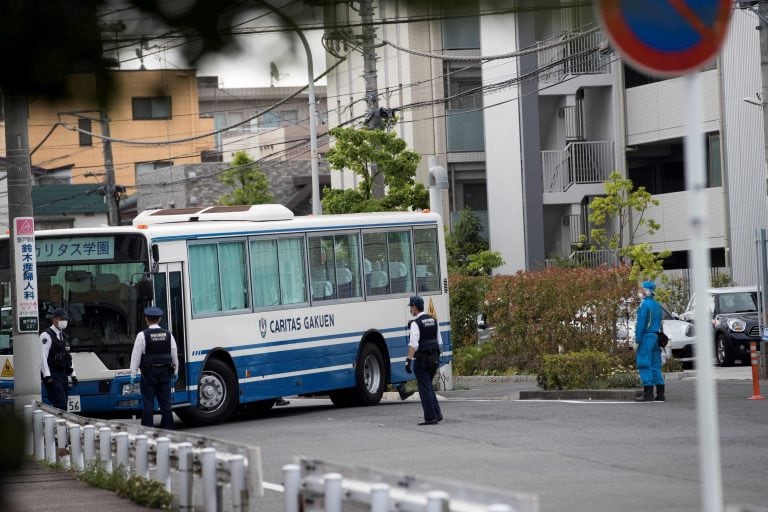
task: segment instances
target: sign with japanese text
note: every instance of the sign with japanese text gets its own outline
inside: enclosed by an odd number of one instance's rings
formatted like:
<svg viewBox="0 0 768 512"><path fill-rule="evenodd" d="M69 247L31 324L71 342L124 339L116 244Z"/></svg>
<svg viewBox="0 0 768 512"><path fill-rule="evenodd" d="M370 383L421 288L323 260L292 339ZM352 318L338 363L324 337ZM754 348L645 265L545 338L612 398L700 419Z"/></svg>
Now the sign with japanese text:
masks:
<svg viewBox="0 0 768 512"><path fill-rule="evenodd" d="M38 262L59 262L93 260L114 259L115 242L114 237L107 236L99 237L94 237L90 237L40 239L36 241L36 257Z"/></svg>
<svg viewBox="0 0 768 512"><path fill-rule="evenodd" d="M14 259L16 276L15 280L16 288L16 309L17 327L19 332L38 332L38 300L34 221L33 217L16 217L14 221L13 235L14 239Z"/></svg>

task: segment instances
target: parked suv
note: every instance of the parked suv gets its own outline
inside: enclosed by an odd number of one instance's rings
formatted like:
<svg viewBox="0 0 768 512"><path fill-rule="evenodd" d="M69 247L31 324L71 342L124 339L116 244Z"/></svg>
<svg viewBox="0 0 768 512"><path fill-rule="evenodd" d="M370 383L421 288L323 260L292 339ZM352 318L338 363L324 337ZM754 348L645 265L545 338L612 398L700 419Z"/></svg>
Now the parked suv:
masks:
<svg viewBox="0 0 768 512"><path fill-rule="evenodd" d="M737 359L744 364L749 364L750 358L750 343L754 341L760 342L760 337L758 321L758 295L756 287L725 287L707 289L707 301L714 329L715 349L716 362L722 366L732 366ZM684 313L680 316L681 320L693 322L696 297L692 295Z"/></svg>

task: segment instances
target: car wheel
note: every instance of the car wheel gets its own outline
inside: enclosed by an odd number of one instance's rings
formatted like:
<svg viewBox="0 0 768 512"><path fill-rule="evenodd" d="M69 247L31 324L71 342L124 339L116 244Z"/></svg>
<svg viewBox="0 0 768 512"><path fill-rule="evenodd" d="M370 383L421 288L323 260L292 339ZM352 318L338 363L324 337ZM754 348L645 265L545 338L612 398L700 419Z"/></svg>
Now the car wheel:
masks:
<svg viewBox="0 0 768 512"><path fill-rule="evenodd" d="M176 414L187 423L200 426L211 425L223 422L230 418L238 405L238 383L235 375L227 364L217 359L209 360L202 372L198 386L198 405L176 410Z"/></svg>
<svg viewBox="0 0 768 512"><path fill-rule="evenodd" d="M716 360L718 365L725 367L732 366L734 362L734 358L728 345L728 342L724 334L720 333L716 335Z"/></svg>

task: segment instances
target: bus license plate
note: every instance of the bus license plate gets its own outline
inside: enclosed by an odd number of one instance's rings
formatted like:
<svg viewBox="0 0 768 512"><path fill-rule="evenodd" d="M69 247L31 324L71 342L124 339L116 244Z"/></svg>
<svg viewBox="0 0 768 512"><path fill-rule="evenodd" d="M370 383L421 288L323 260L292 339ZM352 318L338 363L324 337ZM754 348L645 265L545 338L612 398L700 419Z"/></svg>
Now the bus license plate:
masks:
<svg viewBox="0 0 768 512"><path fill-rule="evenodd" d="M67 412L77 413L81 412L81 408L80 397L79 395L73 395L68 397L67 406Z"/></svg>

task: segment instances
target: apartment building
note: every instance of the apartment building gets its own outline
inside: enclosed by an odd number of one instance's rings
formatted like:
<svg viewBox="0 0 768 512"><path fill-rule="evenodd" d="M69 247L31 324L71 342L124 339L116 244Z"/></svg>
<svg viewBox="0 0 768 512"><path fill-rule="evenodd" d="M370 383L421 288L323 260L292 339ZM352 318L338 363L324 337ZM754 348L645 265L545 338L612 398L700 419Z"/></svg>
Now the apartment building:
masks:
<svg viewBox="0 0 768 512"><path fill-rule="evenodd" d="M111 147L116 184L125 188L128 195L135 193L136 173L146 169L156 169L181 163L200 163L205 153L214 149L215 144L213 136L196 137L213 132L214 120L200 117L195 70L179 70L121 70L108 73L113 89L108 101L109 132L113 140ZM96 82L93 74L73 74L67 81L67 96L57 100L32 98L29 105L29 136L32 164L42 168L64 170L73 184L105 183L105 163L104 146L101 138L102 130L96 97Z"/></svg>
<svg viewBox="0 0 768 512"><path fill-rule="evenodd" d="M606 41L591 7L574 6L573 2L536 2L507 8L482 0L461 15L418 11L405 1L376 1L375 19L388 21L377 26L377 79L380 104L399 111L399 121L394 128L422 158L417 177L426 183L427 157L434 154L449 173L450 194L444 198L451 221L466 205L486 219L491 248L500 251L506 263L500 273L543 267L550 258L590 258L594 264L605 260L599 255L579 254L581 236L589 236L588 206L592 198L604 193L604 182L614 169L648 189L661 204L646 212L663 226L653 237L639 233L634 242L652 242L654 250L672 250L665 268L687 268L688 226L682 143L686 130L685 79L654 80L625 65ZM707 153L707 236L713 267L730 267L734 282L747 285L756 282L755 229L766 226L766 173L764 165L761 107L742 101L760 91L760 61L757 19L748 12L736 10L728 38L716 63L700 72L706 101L702 104ZM353 50L328 77L329 122L334 125L353 120L365 111L365 83L361 78L363 61ZM335 19L340 26L356 26L358 13L344 6L326 9L326 19ZM332 173L333 187L354 186L354 176L348 173ZM326 34L329 41L350 39L350 33L337 29ZM339 58L329 53L329 66Z"/></svg>
<svg viewBox="0 0 768 512"><path fill-rule="evenodd" d="M307 88L288 87L219 88L217 76L198 77L198 92L201 116L213 118L216 130L233 127L216 135L216 150L221 156L221 161L230 162L235 152L244 151L254 160L309 160L309 108ZM323 153L327 152L326 119L326 86L315 86L316 104L315 109L318 115L318 152Z"/></svg>

